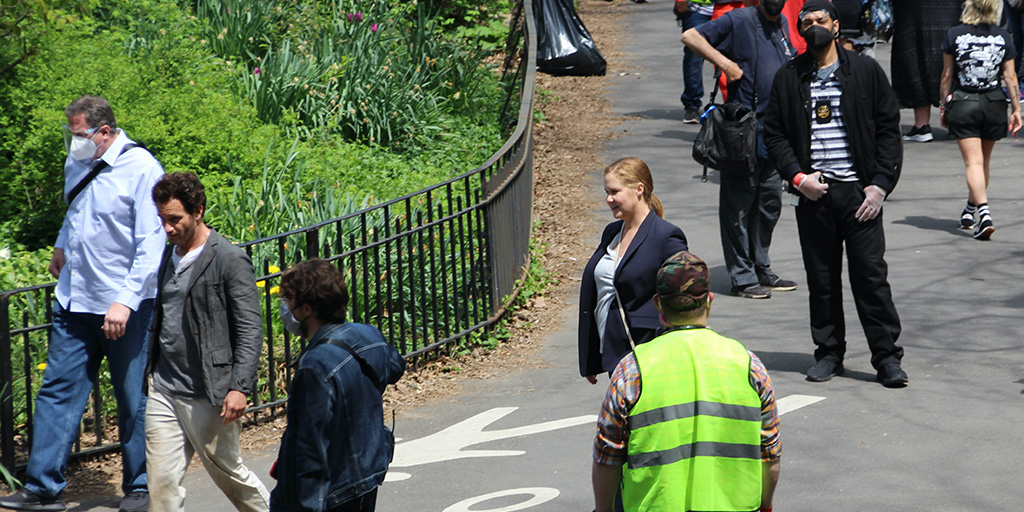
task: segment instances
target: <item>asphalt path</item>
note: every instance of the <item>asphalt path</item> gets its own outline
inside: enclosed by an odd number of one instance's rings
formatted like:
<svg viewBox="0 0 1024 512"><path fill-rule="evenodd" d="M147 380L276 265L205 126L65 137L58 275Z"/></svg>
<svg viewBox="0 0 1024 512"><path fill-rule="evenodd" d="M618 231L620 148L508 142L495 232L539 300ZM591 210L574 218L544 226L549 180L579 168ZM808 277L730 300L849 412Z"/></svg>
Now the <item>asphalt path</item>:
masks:
<svg viewBox="0 0 1024 512"><path fill-rule="evenodd" d="M978 242L956 225L966 197L962 160L955 142L934 121L935 142L906 144L903 178L883 207L890 281L903 326L904 367L911 378L907 389L891 390L877 384L853 304L847 292L848 346L846 375L825 383L806 382L804 373L813 363L805 279L792 207L785 206L770 253L776 273L799 282L799 288L762 301L730 297L718 231L716 179L701 184L700 171L689 155L698 126L682 124L679 32L665 3L621 3L629 33L623 41L629 67L615 70L607 95L624 121L615 129L622 135L608 143L605 162L632 155L644 159L655 173L655 191L666 205L666 218L684 229L692 251L709 262L715 299L711 321L714 330L741 341L764 360L781 401L782 469L775 511L1006 511L1023 504L1020 478L1024 471L1024 352L1021 339L1024 215L1019 198L1024 190L1024 141L999 141L993 158L990 202L997 231L990 242ZM466 393L448 400L398 412L396 458L378 498L378 511L591 511L590 475L594 423L607 380L591 386L577 375L575 310L562 311L563 326L544 340L536 369L466 383ZM186 480L189 507L220 511L233 509L202 471L192 470ZM272 487L267 471L277 452L272 448L250 457L249 465ZM82 502L73 511L116 506L115 497ZM601 197L600 169L591 169L595 198ZM883 44L876 56L888 72L889 48ZM599 201L594 210L595 219L612 220ZM912 111L902 111L904 132L912 123ZM589 237L596 247L599 232Z"/></svg>

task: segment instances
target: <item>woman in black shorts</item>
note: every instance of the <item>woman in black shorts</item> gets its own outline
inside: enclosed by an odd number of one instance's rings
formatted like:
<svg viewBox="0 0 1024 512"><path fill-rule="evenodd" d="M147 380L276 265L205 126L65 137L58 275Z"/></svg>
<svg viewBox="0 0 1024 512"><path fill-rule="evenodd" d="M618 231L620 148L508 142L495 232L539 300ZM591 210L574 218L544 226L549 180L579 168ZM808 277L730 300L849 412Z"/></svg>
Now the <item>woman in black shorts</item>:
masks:
<svg viewBox="0 0 1024 512"><path fill-rule="evenodd" d="M998 25L1002 0L966 0L961 18L962 24L950 29L942 46L944 65L940 86L942 101L942 124L957 141L965 163L969 198L960 218L960 229L974 229L974 239L988 240L995 230L990 214L986 189L988 185L991 155L995 142L1005 136L1008 130L1014 137L1022 125L1016 73L1013 66L1015 51L1010 34ZM1008 118L1006 109L1008 97L1012 112ZM1000 74L1005 82L1005 92L1000 84Z"/></svg>

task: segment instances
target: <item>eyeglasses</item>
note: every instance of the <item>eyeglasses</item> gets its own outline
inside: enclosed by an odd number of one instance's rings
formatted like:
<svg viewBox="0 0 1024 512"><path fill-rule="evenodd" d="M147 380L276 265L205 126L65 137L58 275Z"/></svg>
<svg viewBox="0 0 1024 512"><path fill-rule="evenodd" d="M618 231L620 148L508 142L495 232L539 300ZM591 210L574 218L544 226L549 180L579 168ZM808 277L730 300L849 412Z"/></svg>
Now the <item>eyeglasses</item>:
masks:
<svg viewBox="0 0 1024 512"><path fill-rule="evenodd" d="M77 136L91 139L95 134L99 128L90 128L86 130L81 134L73 132L68 124L63 124L62 129L66 152L70 149L71 142L73 136Z"/></svg>

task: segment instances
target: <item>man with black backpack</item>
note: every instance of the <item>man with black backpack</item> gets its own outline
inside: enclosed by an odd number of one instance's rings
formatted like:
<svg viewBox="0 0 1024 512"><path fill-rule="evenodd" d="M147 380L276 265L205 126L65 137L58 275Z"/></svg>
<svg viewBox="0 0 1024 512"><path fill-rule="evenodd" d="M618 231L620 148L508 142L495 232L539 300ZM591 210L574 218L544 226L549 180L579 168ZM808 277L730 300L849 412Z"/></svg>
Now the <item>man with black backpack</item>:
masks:
<svg viewBox="0 0 1024 512"><path fill-rule="evenodd" d="M757 112L758 124L760 128L775 74L794 54L785 17L780 15L786 0L762 0L759 5L730 11L719 18L684 32L681 41L692 51L716 65L728 78L728 99ZM774 166L769 163L759 128L756 146L757 163L751 173L722 173L720 188L720 229L725 261L731 280L733 294L741 297L762 299L770 298L772 291L788 291L796 289L796 283L779 277L772 271L768 254L773 232L781 212L781 180Z"/></svg>
<svg viewBox="0 0 1024 512"><path fill-rule="evenodd" d="M63 511L66 507L63 498L64 472L102 357L106 357L118 407L118 423L123 469L121 512L145 510L148 506L144 421L146 401L142 394L143 370L156 286L155 275L166 240L149 190L164 172L159 162L142 146L135 143L118 127L108 101L97 96L82 96L65 108L68 124L64 126L66 150L64 199L69 206L55 244L49 271L57 280L50 342L42 386L37 396L32 444L23 489L0 500L0 507L33 511Z"/></svg>

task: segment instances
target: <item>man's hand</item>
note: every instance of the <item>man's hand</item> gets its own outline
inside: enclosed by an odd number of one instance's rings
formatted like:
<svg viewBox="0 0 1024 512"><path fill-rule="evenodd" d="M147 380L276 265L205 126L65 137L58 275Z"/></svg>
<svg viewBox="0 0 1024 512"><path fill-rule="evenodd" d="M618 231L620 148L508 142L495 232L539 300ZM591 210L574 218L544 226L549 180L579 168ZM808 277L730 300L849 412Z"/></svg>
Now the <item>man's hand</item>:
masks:
<svg viewBox="0 0 1024 512"><path fill-rule="evenodd" d="M54 252L48 267L48 271L55 279L59 277L60 272L65 264L65 259L64 250L61 248L55 248Z"/></svg>
<svg viewBox="0 0 1024 512"><path fill-rule="evenodd" d="M690 14L690 8L689 10L688 0L675 0L673 8L673 12L677 20L683 20L687 18Z"/></svg>
<svg viewBox="0 0 1024 512"><path fill-rule="evenodd" d="M226 426L239 418L244 414L247 404L247 396L239 390L230 390L225 398L220 416L224 419L222 424Z"/></svg>
<svg viewBox="0 0 1024 512"><path fill-rule="evenodd" d="M828 184L820 182L821 176L821 171L805 175L805 176L798 187L796 187L799 192L812 201L817 201L827 193L828 188Z"/></svg>
<svg viewBox="0 0 1024 512"><path fill-rule="evenodd" d="M126 325L132 310L125 305L115 302L110 307L104 318L102 330L108 339L115 340L124 335L126 329Z"/></svg>
<svg viewBox="0 0 1024 512"><path fill-rule="evenodd" d="M735 82L739 80L743 77L744 73L740 67L737 63L733 61L729 61L729 63L721 68L726 75L727 79L727 83L731 83Z"/></svg>
<svg viewBox="0 0 1024 512"><path fill-rule="evenodd" d="M589 375L584 378L591 384L596 385L598 381L596 375Z"/></svg>
<svg viewBox="0 0 1024 512"><path fill-rule="evenodd" d="M856 218L859 222L865 222L873 219L877 217L881 210L883 201L886 195L884 191L877 185L870 185L864 189L866 198L855 214Z"/></svg>

